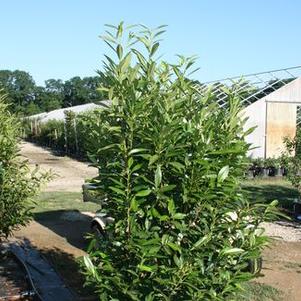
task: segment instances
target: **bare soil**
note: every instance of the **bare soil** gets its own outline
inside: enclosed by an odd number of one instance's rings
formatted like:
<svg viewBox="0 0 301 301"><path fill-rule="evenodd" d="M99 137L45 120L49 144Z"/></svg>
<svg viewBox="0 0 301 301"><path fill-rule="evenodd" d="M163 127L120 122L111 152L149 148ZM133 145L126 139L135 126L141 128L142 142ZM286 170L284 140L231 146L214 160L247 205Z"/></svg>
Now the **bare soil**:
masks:
<svg viewBox="0 0 301 301"><path fill-rule="evenodd" d="M66 219L65 212L55 212L55 217L50 214L41 220L32 222L15 233L16 238L30 241L31 244L43 252L48 258L53 259L53 262L68 280L71 287L76 287L83 280L75 277L77 267L74 263L74 259L84 255L87 243L84 237L85 233L89 230L89 221L90 217L85 213L78 213L78 218ZM290 229L286 224L285 234L273 241L269 248L264 249L264 267L262 271L262 276L255 281L273 286L283 292L283 300L288 301L301 301L301 241L286 241L285 236L290 234ZM42 169L47 170L51 169L59 176L47 186L46 191L80 191L85 178L93 177L96 173L95 169L87 166L87 164L65 157L59 157L46 150L29 143L22 143L21 154L28 159L31 165L38 164ZM271 230L271 225L268 226L268 234ZM291 227L295 235L296 228Z"/></svg>
<svg viewBox="0 0 301 301"><path fill-rule="evenodd" d="M81 187L85 179L91 178L97 175L97 169L88 165L87 163L77 161L70 158L66 156L58 156L50 151L27 142L23 142L21 145L21 152L22 156L28 159L30 165L33 167L37 165L43 170L52 170L55 175L55 178L48 185L45 190L48 191L81 191Z"/></svg>
<svg viewBox="0 0 301 301"><path fill-rule="evenodd" d="M79 295L86 296L84 300L92 300L90 292L86 293L86 289L82 289L83 282L83 278L78 272L78 264L76 259L83 256L87 247L86 233L90 230L89 226L91 217L79 213L80 217L71 221L65 218L66 211L59 212L55 211L53 212L45 213L44 217L37 221L33 221L25 227L23 227L14 233L14 239L21 241L25 241L43 253L63 277L69 286L75 290ZM82 190L82 185L86 179L94 177L97 173L96 168L91 167L86 163L80 162L67 157L58 156L50 151L27 142L22 142L21 147L21 155L28 160L31 167L34 168L37 166L42 170L47 171L51 170L55 175L54 179L43 190L47 192L57 191L72 192L78 192Z"/></svg>
<svg viewBox="0 0 301 301"><path fill-rule="evenodd" d="M255 281L270 285L278 289L283 292L283 297L282 295L284 301L301 301L301 242L289 242L282 240L274 240L270 247L265 249L263 253L263 262L264 264L262 272L263 276Z"/></svg>

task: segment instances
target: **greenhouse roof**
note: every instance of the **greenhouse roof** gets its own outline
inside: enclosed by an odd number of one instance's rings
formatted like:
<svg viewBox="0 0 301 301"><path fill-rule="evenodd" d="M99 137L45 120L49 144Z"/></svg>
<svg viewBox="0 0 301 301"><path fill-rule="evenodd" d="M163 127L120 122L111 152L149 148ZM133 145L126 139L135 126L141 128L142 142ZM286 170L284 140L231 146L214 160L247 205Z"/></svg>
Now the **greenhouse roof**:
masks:
<svg viewBox="0 0 301 301"><path fill-rule="evenodd" d="M228 95L225 89L230 88L236 88L236 92L240 93L243 105L246 106L262 98L275 91L297 78L301 76L301 65L293 67L245 75L221 79L199 84L196 87L201 94L203 94L210 90L216 98L216 101L222 106L226 106L228 99Z"/></svg>
<svg viewBox="0 0 301 301"><path fill-rule="evenodd" d="M99 104L89 103L88 104L78 105L76 106L59 109L48 112L45 112L34 115L28 117L28 119L37 120L40 122L46 122L50 120L64 120L65 116L65 111L71 111L78 114L84 112L93 110L97 108L101 108L103 106ZM108 101L102 101L106 103Z"/></svg>
<svg viewBox="0 0 301 301"><path fill-rule="evenodd" d="M202 96L204 94L210 90L215 97L219 105L223 107L228 103L228 95L226 89L235 88L236 92L240 94L242 105L247 106L275 91L297 78L301 76L301 65L293 67L257 73L249 74L201 83L196 83L195 87ZM99 104L91 103L59 109L30 116L27 118L38 120L41 122L46 122L50 120L64 120L65 115L64 111L72 111L75 113L79 113L96 109L109 104L109 100L104 100Z"/></svg>

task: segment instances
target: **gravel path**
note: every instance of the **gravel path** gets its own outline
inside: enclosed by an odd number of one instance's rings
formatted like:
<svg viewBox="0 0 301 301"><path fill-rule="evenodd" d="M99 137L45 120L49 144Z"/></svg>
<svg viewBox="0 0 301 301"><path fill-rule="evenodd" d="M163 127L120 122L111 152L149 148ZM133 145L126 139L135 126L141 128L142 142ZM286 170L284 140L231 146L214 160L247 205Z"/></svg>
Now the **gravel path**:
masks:
<svg viewBox="0 0 301 301"><path fill-rule="evenodd" d="M261 225L265 228L266 232L266 236L267 235L275 239L290 242L301 242L301 225L300 223L284 221L278 221L280 222L268 223L264 223Z"/></svg>
<svg viewBox="0 0 301 301"><path fill-rule="evenodd" d="M46 191L73 191L77 192L81 191L81 187L85 179L93 177L97 175L97 169L93 167L89 167L87 163L80 162L75 160L68 157L63 157L57 156L45 149L28 142L22 142L21 147L21 152L22 156L29 160L29 164L32 166L38 165L42 170L52 170L56 176L47 186Z"/></svg>

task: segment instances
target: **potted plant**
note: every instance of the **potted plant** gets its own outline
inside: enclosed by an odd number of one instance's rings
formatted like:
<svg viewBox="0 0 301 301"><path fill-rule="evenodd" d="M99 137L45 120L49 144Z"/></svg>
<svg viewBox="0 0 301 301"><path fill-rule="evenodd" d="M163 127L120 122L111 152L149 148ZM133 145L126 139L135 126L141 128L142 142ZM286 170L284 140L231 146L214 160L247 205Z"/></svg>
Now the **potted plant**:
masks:
<svg viewBox="0 0 301 301"><path fill-rule="evenodd" d="M267 158L265 161L265 167L267 171L267 175L270 176L275 176L276 174L276 161L278 161L274 158Z"/></svg>
<svg viewBox="0 0 301 301"><path fill-rule="evenodd" d="M262 174L263 160L260 158L257 158L253 159L253 166L252 164L253 175L254 177L258 176Z"/></svg>

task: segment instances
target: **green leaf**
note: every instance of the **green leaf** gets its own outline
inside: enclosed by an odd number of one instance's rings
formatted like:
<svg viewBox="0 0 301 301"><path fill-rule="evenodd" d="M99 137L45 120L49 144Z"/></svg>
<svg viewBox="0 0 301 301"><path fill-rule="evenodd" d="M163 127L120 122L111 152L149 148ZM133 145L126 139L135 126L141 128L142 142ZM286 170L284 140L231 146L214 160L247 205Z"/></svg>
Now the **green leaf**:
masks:
<svg viewBox="0 0 301 301"><path fill-rule="evenodd" d="M149 167L151 165L159 159L159 156L155 154L156 155L151 156L149 159Z"/></svg>
<svg viewBox="0 0 301 301"><path fill-rule="evenodd" d="M177 169L177 170L182 171L185 169L185 165L181 164L183 163L175 162L169 162L169 165L171 165Z"/></svg>
<svg viewBox="0 0 301 301"><path fill-rule="evenodd" d="M138 164L136 165L132 168L131 173L133 173L139 170L142 166L142 164Z"/></svg>
<svg viewBox="0 0 301 301"><path fill-rule="evenodd" d="M208 241L209 237L210 236L206 235L200 239L193 245L192 249L196 249L204 244Z"/></svg>
<svg viewBox="0 0 301 301"><path fill-rule="evenodd" d="M153 207L152 209L151 207L151 213L153 217L159 218L161 216L160 213L156 210L157 209Z"/></svg>
<svg viewBox="0 0 301 301"><path fill-rule="evenodd" d="M158 42L156 43L152 46L152 48L150 54L150 56L153 56L157 50L159 46L159 42Z"/></svg>
<svg viewBox="0 0 301 301"><path fill-rule="evenodd" d="M279 204L278 200L274 200L268 205L271 207L275 207Z"/></svg>
<svg viewBox="0 0 301 301"><path fill-rule="evenodd" d="M171 191L175 188L176 188L176 185L165 185L160 188L160 192L162 193L166 192Z"/></svg>
<svg viewBox="0 0 301 301"><path fill-rule="evenodd" d="M150 189L145 189L147 190L142 190L136 193L136 196L141 197L147 196L153 191Z"/></svg>
<svg viewBox="0 0 301 301"><path fill-rule="evenodd" d="M173 219L180 220L184 219L186 216L186 214L181 213L177 213L173 215Z"/></svg>
<svg viewBox="0 0 301 301"><path fill-rule="evenodd" d="M154 293L152 292L146 296L144 301L154 301L155 299L154 300L155 296L154 298Z"/></svg>
<svg viewBox="0 0 301 301"><path fill-rule="evenodd" d="M180 268L184 267L183 266L183 260L182 256L179 257L175 254L174 253L173 259L176 265Z"/></svg>
<svg viewBox="0 0 301 301"><path fill-rule="evenodd" d="M175 205L173 199L169 199L168 202L168 212L172 215L174 214L175 210Z"/></svg>
<svg viewBox="0 0 301 301"><path fill-rule="evenodd" d="M137 153L146 152L147 150L148 149L140 148L136 148L138 149L133 149L129 152L129 156L130 156Z"/></svg>
<svg viewBox="0 0 301 301"><path fill-rule="evenodd" d="M118 44L116 49L116 53L117 53L119 59L121 60L121 59L123 55L123 47L119 44Z"/></svg>
<svg viewBox="0 0 301 301"><path fill-rule="evenodd" d="M110 189L118 194L125 196L125 191L122 190L116 187L110 186L109 189Z"/></svg>
<svg viewBox="0 0 301 301"><path fill-rule="evenodd" d="M131 202L130 207L134 212L138 210L138 204L136 199L134 198L132 198Z"/></svg>
<svg viewBox="0 0 301 301"><path fill-rule="evenodd" d="M240 254L244 252L244 250L240 248L225 248L227 249L223 249L221 252L221 255L232 255L232 256Z"/></svg>
<svg viewBox="0 0 301 301"><path fill-rule="evenodd" d="M112 86L109 90L108 94L108 98L111 100L113 100L114 90L114 89Z"/></svg>
<svg viewBox="0 0 301 301"><path fill-rule="evenodd" d="M172 242L167 242L167 245L172 249L175 251L181 252L181 249L179 245Z"/></svg>
<svg viewBox="0 0 301 301"><path fill-rule="evenodd" d="M117 28L116 38L120 38L122 36L123 30L123 23L125 22L121 21L123 22L120 22Z"/></svg>
<svg viewBox="0 0 301 301"><path fill-rule="evenodd" d="M98 152L105 150L112 149L112 148L119 147L119 145L117 144L112 144L108 145L99 149Z"/></svg>
<svg viewBox="0 0 301 301"><path fill-rule="evenodd" d="M131 158L133 157L129 158L128 163L128 167L131 168L131 167L134 162L133 158Z"/></svg>
<svg viewBox="0 0 301 301"><path fill-rule="evenodd" d="M153 272L157 270L157 266L148 266L141 264L139 266L138 264L138 268L142 271L151 272Z"/></svg>
<svg viewBox="0 0 301 301"><path fill-rule="evenodd" d="M92 262L89 256L84 256L84 263L88 271L95 277L96 272L95 267Z"/></svg>
<svg viewBox="0 0 301 301"><path fill-rule="evenodd" d="M161 166L159 165L157 165L157 168L155 174L155 187L158 188L159 188L160 185L162 180L162 175Z"/></svg>
<svg viewBox="0 0 301 301"><path fill-rule="evenodd" d="M217 179L218 181L218 183L222 183L228 176L229 172L229 166L227 166L229 165L225 166L219 171Z"/></svg>
<svg viewBox="0 0 301 301"><path fill-rule="evenodd" d="M126 69L130 66L131 60L131 53L129 52L122 60L119 65L121 70L121 72L125 72Z"/></svg>

